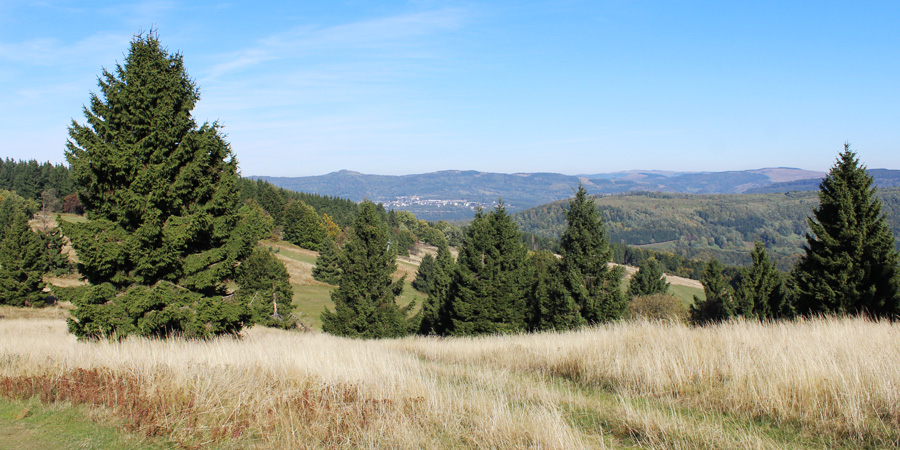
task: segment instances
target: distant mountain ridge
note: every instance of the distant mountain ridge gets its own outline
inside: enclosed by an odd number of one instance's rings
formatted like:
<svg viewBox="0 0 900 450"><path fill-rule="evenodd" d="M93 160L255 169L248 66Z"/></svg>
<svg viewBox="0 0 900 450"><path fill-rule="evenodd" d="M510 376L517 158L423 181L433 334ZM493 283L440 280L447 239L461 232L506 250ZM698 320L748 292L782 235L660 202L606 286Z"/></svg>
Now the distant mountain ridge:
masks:
<svg viewBox="0 0 900 450"><path fill-rule="evenodd" d="M819 181L826 173L783 167L728 172L699 172L635 171L581 175L568 175L553 173L516 173L510 174L457 170L397 176L366 174L345 170L319 176L287 177L250 176L290 190L347 198L355 201L370 200L384 203L389 208L412 211L419 218L427 220L464 220L472 217L478 204L488 207L501 198L511 213L570 197L580 182L590 194L611 194L644 191L695 194L735 194L787 187L791 190L817 190ZM875 180L898 180L896 185L900 185L900 170L876 169L870 172L880 171ZM765 192L785 192L777 190Z"/></svg>

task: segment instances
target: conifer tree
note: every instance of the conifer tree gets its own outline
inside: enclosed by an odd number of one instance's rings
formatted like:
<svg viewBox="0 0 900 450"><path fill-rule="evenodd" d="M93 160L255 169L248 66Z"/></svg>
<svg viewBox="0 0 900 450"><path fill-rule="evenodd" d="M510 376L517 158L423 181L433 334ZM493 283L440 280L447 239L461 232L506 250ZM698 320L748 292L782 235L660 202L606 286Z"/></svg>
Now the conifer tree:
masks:
<svg viewBox="0 0 900 450"><path fill-rule="evenodd" d="M666 282L662 269L654 258L650 257L642 261L637 272L632 277L629 283L629 296L633 297L667 293L669 288L670 284Z"/></svg>
<svg viewBox="0 0 900 450"><path fill-rule="evenodd" d="M376 205L369 201L360 204L359 213L348 240L340 253L339 264L341 271L338 288L332 292L331 298L335 304L334 312L327 309L322 313L323 331L337 335L358 338L386 338L403 336L409 332L406 314L412 305L402 310L394 300L402 292L404 279L393 281L391 276L396 270L396 253L389 246L388 232L382 218L383 214Z"/></svg>
<svg viewBox="0 0 900 450"><path fill-rule="evenodd" d="M826 177L820 182L819 205L808 220L812 234L807 233L805 251L794 272L798 298L798 312L805 314L837 313L842 314L865 314L878 317L891 317L900 314L900 258L896 249L894 236L882 213L882 203L876 196L872 178L860 163L855 152L851 151L849 144L845 144L844 150Z"/></svg>
<svg viewBox="0 0 900 450"><path fill-rule="evenodd" d="M762 242L756 242L754 250L751 252L752 266L742 271L735 294L736 314L748 317L756 317L762 319L773 319L793 316L785 285L785 281L776 268L775 264L769 257Z"/></svg>
<svg viewBox="0 0 900 450"><path fill-rule="evenodd" d="M518 228L507 213L502 202L488 214L479 209L467 232L465 240L459 254L450 293L449 310L451 321L448 332L455 335L470 335L517 331L526 329L528 317L527 299L528 293L526 257L526 249L520 240Z"/></svg>
<svg viewBox="0 0 900 450"><path fill-rule="evenodd" d="M529 331L556 330L565 330L574 328L585 323L578 310L578 306L565 286L561 273L561 265L556 256L548 251L542 251L532 254L529 258L530 277L531 282L529 300L531 307L531 314L529 325Z"/></svg>
<svg viewBox="0 0 900 450"><path fill-rule="evenodd" d="M623 315L627 306L627 300L619 288L625 270L621 266L609 267L612 255L601 218L593 202L588 199L586 190L580 184L576 194L570 202L566 218L568 225L561 238L560 245L560 252L562 256L562 275L568 290L579 306L581 315L587 323L596 323L618 319Z"/></svg>
<svg viewBox="0 0 900 450"><path fill-rule="evenodd" d="M704 287L705 299L701 300L696 295L690 313L692 322L700 325L727 320L735 315L735 308L732 288L730 284L730 278L724 274L724 267L717 259L713 259L708 262L700 281Z"/></svg>
<svg viewBox="0 0 900 450"><path fill-rule="evenodd" d="M235 280L239 287L237 295L241 296L242 303L247 303L253 323L288 329L296 326L296 319L292 316L293 308L293 292L290 282L289 275L283 263L268 251L257 247L245 261L238 267Z"/></svg>
<svg viewBox="0 0 900 450"><path fill-rule="evenodd" d="M429 294L431 290L436 264L435 258L430 254L426 254L422 259L418 268L415 280L410 284L413 288L422 293Z"/></svg>
<svg viewBox="0 0 900 450"><path fill-rule="evenodd" d="M433 334L444 335L449 323L448 298L450 287L455 269L455 265L447 243L443 242L438 248L428 284L428 296L423 303L419 325L418 333L424 335Z"/></svg>
<svg viewBox="0 0 900 450"><path fill-rule="evenodd" d="M326 235L324 239L312 273L314 279L329 284L336 285L339 283L341 271L339 261L340 250L335 241L331 239L330 235Z"/></svg>
<svg viewBox="0 0 900 450"><path fill-rule="evenodd" d="M42 291L45 285L41 279L47 268L46 252L41 237L31 229L24 212L20 208L15 208L10 211L3 211L4 215L10 212L12 216L2 222L9 222L1 234L0 245L0 304L16 306L43 306L47 296ZM6 199L3 203L12 205L12 200Z"/></svg>
<svg viewBox="0 0 900 450"><path fill-rule="evenodd" d="M190 113L199 98L198 88L186 73L181 55L169 55L152 32L134 37L124 63L111 72L104 70L99 81L99 94L91 94L89 107L84 108L86 124L71 123L66 155L89 221L81 224L62 223L63 231L71 240L79 259L79 271L91 285L72 299L77 307L68 325L78 337L123 336L131 333L161 335L177 333L199 337L238 332L248 319L246 306L235 303L234 297L222 297L237 265L253 250L257 237L248 225L240 221L237 164L216 123L197 125Z"/></svg>
<svg viewBox="0 0 900 450"><path fill-rule="evenodd" d="M301 201L292 201L285 207L285 211L282 217L283 239L300 247L311 250L318 251L325 235L325 227L321 219L313 207Z"/></svg>

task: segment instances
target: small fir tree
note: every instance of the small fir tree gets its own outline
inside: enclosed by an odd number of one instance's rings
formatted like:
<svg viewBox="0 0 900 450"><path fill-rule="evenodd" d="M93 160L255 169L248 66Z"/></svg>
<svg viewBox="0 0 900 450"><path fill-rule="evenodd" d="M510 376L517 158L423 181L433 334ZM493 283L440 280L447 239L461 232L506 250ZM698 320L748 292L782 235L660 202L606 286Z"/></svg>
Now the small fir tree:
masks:
<svg viewBox="0 0 900 450"><path fill-rule="evenodd" d="M360 204L359 214L339 258L340 274L338 288L332 292L331 297L335 305L334 311L326 309L322 314L323 331L336 335L359 338L386 338L403 336L409 332L406 314L413 304L402 310L394 300L402 292L404 279L393 281L391 276L396 270L396 255L389 245L388 233L378 206L369 201Z"/></svg>
<svg viewBox="0 0 900 450"><path fill-rule="evenodd" d="M47 296L42 290L45 285L41 279L47 268L47 256L44 243L40 236L32 230L24 213L21 209L15 208L12 212L12 217L2 220L9 223L2 233L0 243L0 304L16 306L32 306L37 307L44 306Z"/></svg>
<svg viewBox="0 0 900 450"><path fill-rule="evenodd" d="M428 296L422 305L421 316L417 333L424 335L433 334L444 335L449 323L448 298L450 287L455 269L455 265L448 245L444 242L438 248L428 285Z"/></svg>
<svg viewBox="0 0 900 450"><path fill-rule="evenodd" d="M694 295L694 303L691 307L690 315L692 323L700 325L727 320L735 315L735 308L732 288L730 284L730 278L724 274L724 267L717 259L711 259L701 277L701 282L704 288L705 300Z"/></svg>
<svg viewBox="0 0 900 450"><path fill-rule="evenodd" d="M649 258L640 263L638 271L632 277L629 283L629 294L631 298L656 294L663 294L668 292L670 285L665 279L662 269L654 258Z"/></svg>
<svg viewBox="0 0 900 450"><path fill-rule="evenodd" d="M735 293L736 314L746 317L755 317L761 319L772 319L788 317L792 316L792 310L789 302L784 280L774 263L769 257L762 242L756 242L751 257L753 262L751 267L743 270L738 281Z"/></svg>
<svg viewBox="0 0 900 450"><path fill-rule="evenodd" d="M602 221L593 202L588 199L586 190L580 184L576 194L570 202L566 218L568 225L561 238L560 247L562 258L562 275L568 290L579 306L581 315L587 323L596 323L619 319L623 316L628 303L620 288L621 281L625 270L620 266L610 267L611 252Z"/></svg>
<svg viewBox="0 0 900 450"><path fill-rule="evenodd" d="M326 236L323 241L320 252L316 259L316 263L312 271L313 278L318 281L334 285L339 283L341 271L339 260L340 250L335 241L330 238L330 236Z"/></svg>
<svg viewBox="0 0 900 450"><path fill-rule="evenodd" d="M274 327L289 329L296 327L296 320L293 316L293 293L288 272L281 261L268 251L257 247L245 261L238 267L235 280L238 286L237 295L242 296L242 302L247 303L253 323Z"/></svg>
<svg viewBox="0 0 900 450"><path fill-rule="evenodd" d="M531 255L529 259L530 278L531 282L529 300L531 307L531 317L529 323L529 330L533 331L554 330L565 330L575 328L585 323L583 317L579 314L578 305L567 290L562 278L560 264L555 254L546 251L541 251Z"/></svg>
<svg viewBox="0 0 900 450"><path fill-rule="evenodd" d="M457 265L450 291L449 312L451 320L448 332L455 335L472 335L520 331L526 328L529 315L527 305L528 291L526 257L526 249L520 240L518 228L507 213L502 202L488 214L479 209L467 231L466 238L458 257Z"/></svg>
<svg viewBox="0 0 900 450"><path fill-rule="evenodd" d="M429 294L433 284L433 279L436 266L436 259L430 254L426 254L422 259L418 268L415 280L410 284L414 289L425 294Z"/></svg>
<svg viewBox="0 0 900 450"><path fill-rule="evenodd" d="M882 203L875 195L873 180L847 143L828 175L820 182L819 205L808 220L812 234L807 233L805 251L794 271L798 312L805 314L865 314L877 317L896 317L900 312L900 257L895 247L895 238L882 213Z"/></svg>

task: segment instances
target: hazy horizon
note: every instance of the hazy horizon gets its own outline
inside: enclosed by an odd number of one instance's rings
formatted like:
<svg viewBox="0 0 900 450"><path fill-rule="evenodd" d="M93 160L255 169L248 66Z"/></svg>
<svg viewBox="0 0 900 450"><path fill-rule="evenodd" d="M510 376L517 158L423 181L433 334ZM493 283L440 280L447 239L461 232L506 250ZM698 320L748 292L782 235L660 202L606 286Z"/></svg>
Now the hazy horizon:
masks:
<svg viewBox="0 0 900 450"><path fill-rule="evenodd" d="M860 3L592 1L547 1L526 4L510 1L268 2L236 3L147 0L126 3L12 0L0 3L0 132L5 137L0 156L62 163L69 122L83 120L82 110L102 71L123 62L133 35L155 28L165 48L182 54L187 71L199 86L202 98L193 113L198 122L219 120L244 173L271 176L314 176L344 169L384 175L428 173L455 167L494 173L605 173L638 170L709 172L749 170L762 167L791 167L827 172L847 140L869 168L900 168L900 89L897 84L900 3L883 1Z"/></svg>

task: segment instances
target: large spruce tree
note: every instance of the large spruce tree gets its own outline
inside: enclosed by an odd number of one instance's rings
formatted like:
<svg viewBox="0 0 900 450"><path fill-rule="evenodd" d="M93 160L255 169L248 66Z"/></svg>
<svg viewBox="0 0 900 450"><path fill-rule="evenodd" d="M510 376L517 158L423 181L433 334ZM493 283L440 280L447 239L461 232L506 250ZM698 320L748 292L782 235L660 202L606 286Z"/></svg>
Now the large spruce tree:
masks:
<svg viewBox="0 0 900 450"><path fill-rule="evenodd" d="M327 309L321 315L323 331L336 335L359 338L387 338L408 335L409 327L406 315L409 308L403 309L396 304L395 298L402 293L404 279L392 280L392 274L397 270L395 250L391 246L388 231L383 221L384 214L380 207L366 200L359 206L359 214L339 257L340 274L337 289L330 294L335 306L334 312Z"/></svg>
<svg viewBox="0 0 900 450"><path fill-rule="evenodd" d="M562 274L567 288L579 306L582 317L589 323L604 322L620 318L624 313L628 303L620 288L620 284L625 271L621 266L610 267L612 255L599 213L583 186L579 185L576 195L570 202L566 218L568 225L561 238L560 245L560 252L562 256Z"/></svg>
<svg viewBox="0 0 900 450"><path fill-rule="evenodd" d="M238 264L252 252L257 236L240 220L237 164L216 123L198 126L190 114L200 95L194 82L188 77L180 54L169 55L153 31L134 37L124 62L112 72L104 70L99 81L99 93L91 94L89 106L84 108L86 123L71 123L66 154L89 222L80 224L62 223L79 257L79 271L91 285L73 299L77 307L70 322L70 330L80 337L183 334L200 337L237 332L248 322L247 308L232 297L222 298Z"/></svg>
<svg viewBox="0 0 900 450"><path fill-rule="evenodd" d="M900 258L895 248L895 238L882 213L882 203L875 195L873 180L847 143L828 175L820 182L819 205L808 220L812 234L808 233L805 252L794 271L798 298L798 312L804 314L864 314L880 317L896 317L900 312Z"/></svg>
<svg viewBox="0 0 900 450"><path fill-rule="evenodd" d="M527 305L528 292L526 250L521 242L518 228L506 211L502 203L487 214L479 210L467 231L465 240L457 260L457 267L450 290L449 311L451 320L449 326L448 333L456 335L471 335L518 331L526 329L529 313Z"/></svg>

